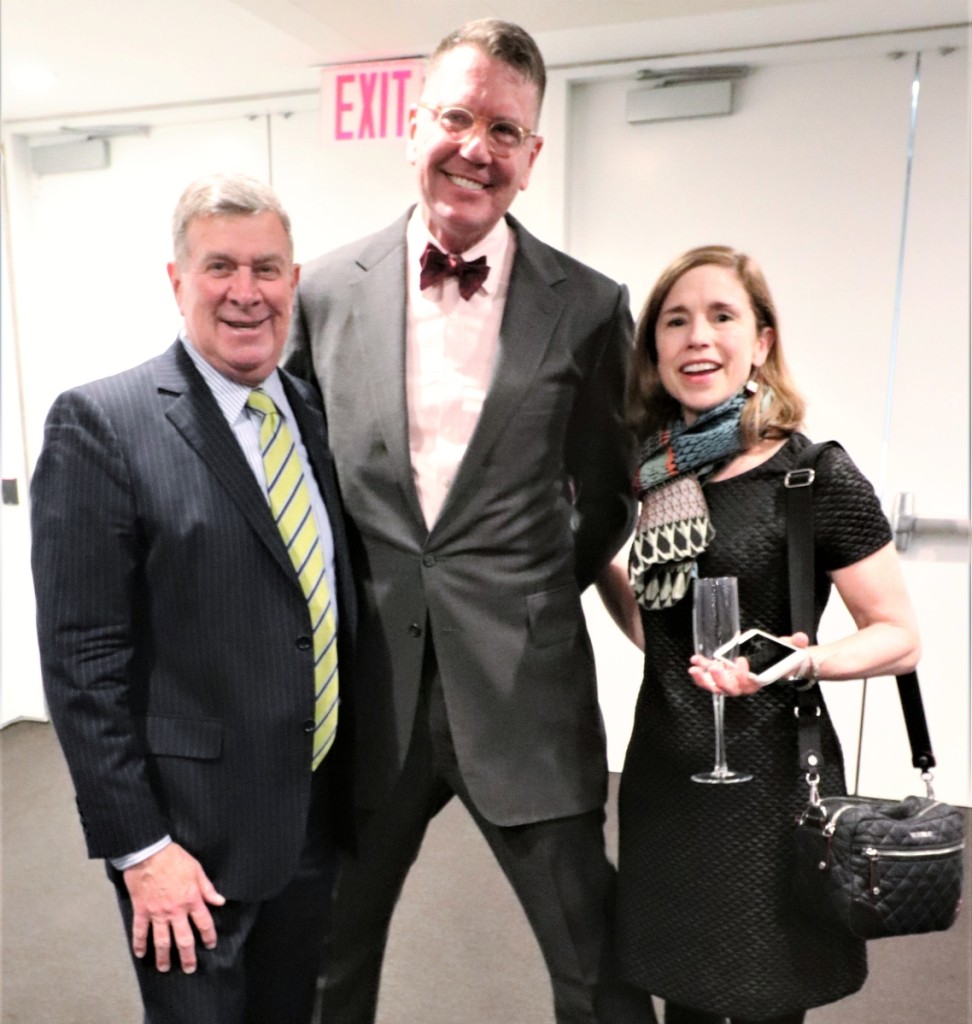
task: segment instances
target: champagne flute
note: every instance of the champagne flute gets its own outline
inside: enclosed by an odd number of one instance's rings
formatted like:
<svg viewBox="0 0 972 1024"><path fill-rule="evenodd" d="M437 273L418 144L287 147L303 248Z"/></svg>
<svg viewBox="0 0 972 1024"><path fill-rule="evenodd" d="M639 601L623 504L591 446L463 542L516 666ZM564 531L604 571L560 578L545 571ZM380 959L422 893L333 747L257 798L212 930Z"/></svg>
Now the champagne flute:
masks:
<svg viewBox="0 0 972 1024"><path fill-rule="evenodd" d="M739 615L737 581L735 577L696 578L694 585L693 626L695 651L711 659L716 650L739 636ZM725 746L724 721L725 694L713 694L713 705L715 728L715 764L711 771L692 774L692 780L699 783L724 784L745 782L753 779L750 774L732 771L727 768Z"/></svg>

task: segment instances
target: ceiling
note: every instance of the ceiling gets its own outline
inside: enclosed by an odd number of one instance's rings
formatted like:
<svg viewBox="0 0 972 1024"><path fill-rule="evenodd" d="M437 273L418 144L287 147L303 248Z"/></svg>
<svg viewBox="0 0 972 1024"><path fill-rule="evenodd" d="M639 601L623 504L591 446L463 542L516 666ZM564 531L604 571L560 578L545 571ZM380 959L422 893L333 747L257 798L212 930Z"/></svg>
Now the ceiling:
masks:
<svg viewBox="0 0 972 1024"><path fill-rule="evenodd" d="M444 34L470 18L495 15L519 22L535 35L550 67L639 57L686 54L764 44L968 23L970 0L577 0L166 0L2 0L0 7L0 115L6 127L15 131L33 123L148 109L162 109L186 103L310 91L317 87L319 65L370 58L427 54Z"/></svg>

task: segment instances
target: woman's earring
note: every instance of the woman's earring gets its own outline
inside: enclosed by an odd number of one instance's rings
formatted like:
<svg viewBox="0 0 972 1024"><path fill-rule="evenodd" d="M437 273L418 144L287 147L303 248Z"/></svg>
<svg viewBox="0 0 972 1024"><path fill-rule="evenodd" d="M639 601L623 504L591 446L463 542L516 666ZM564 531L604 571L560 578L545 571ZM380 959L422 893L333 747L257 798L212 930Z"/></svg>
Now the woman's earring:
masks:
<svg viewBox="0 0 972 1024"><path fill-rule="evenodd" d="M756 379L756 372L754 368L750 377L744 386L745 391L750 395L755 395L759 389L759 385Z"/></svg>

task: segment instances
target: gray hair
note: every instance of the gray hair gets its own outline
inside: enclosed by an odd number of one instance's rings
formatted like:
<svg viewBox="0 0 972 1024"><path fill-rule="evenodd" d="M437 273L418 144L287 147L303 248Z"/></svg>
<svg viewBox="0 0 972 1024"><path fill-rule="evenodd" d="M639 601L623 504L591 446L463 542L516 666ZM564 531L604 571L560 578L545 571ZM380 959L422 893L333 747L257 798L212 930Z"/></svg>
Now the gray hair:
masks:
<svg viewBox="0 0 972 1024"><path fill-rule="evenodd" d="M270 187L256 179L242 174L212 174L197 179L188 185L180 197L173 215L172 228L174 257L182 265L188 255L186 237L190 222L203 217L244 215L271 212L278 216L285 230L291 250L289 256L293 255L293 242L290 219L275 193Z"/></svg>
<svg viewBox="0 0 972 1024"><path fill-rule="evenodd" d="M519 72L526 80L535 84L538 91L538 106L542 103L546 82L545 64L541 53L534 39L521 26L495 18L485 18L468 22L445 37L439 44L430 58L430 64L433 68L442 55L460 46L471 45L478 48L489 57L502 61Z"/></svg>

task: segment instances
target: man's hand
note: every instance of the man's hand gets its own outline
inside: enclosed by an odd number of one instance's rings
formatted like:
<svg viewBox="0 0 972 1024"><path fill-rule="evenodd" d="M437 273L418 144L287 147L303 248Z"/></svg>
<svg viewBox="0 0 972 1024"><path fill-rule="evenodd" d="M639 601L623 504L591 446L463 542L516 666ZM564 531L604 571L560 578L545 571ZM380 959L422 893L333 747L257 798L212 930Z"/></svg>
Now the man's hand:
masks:
<svg viewBox="0 0 972 1024"><path fill-rule="evenodd" d="M173 940L177 948L182 969L187 974L193 973L197 965L195 938L190 921L196 928L205 947L212 950L216 944L216 930L207 905L222 906L226 901L215 889L197 860L174 841L143 861L124 871L124 879L133 903L132 947L136 957L141 958L147 953L149 928L153 934L156 968L165 973L171 968L171 948Z"/></svg>

